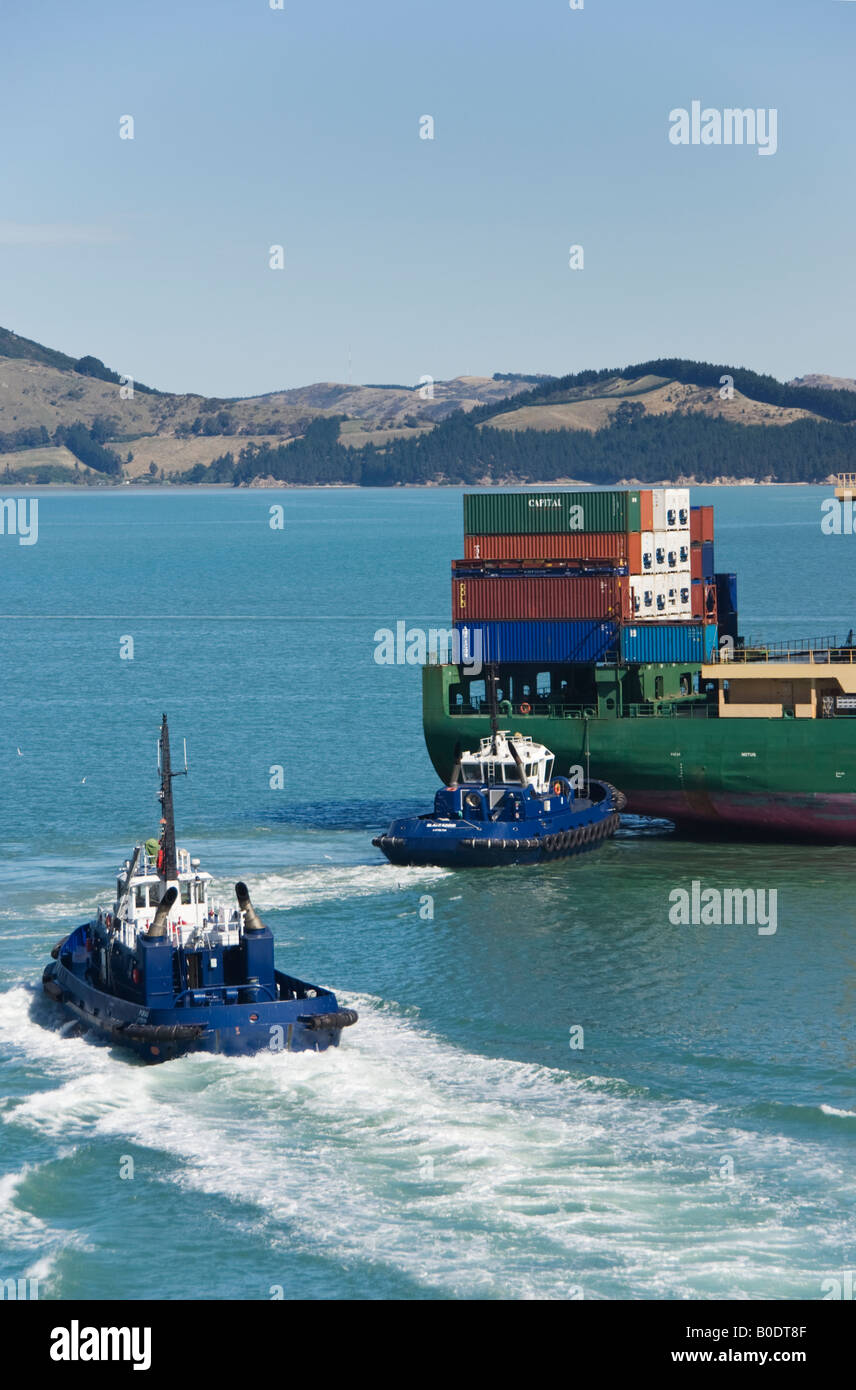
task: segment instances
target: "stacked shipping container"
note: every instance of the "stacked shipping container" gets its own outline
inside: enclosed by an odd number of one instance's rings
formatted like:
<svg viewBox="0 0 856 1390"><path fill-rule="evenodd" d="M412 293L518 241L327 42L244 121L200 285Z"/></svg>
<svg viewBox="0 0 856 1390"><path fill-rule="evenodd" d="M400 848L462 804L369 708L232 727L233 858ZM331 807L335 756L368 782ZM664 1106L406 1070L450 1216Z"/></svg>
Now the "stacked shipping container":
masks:
<svg viewBox="0 0 856 1390"><path fill-rule="evenodd" d="M453 563L453 623L461 634L463 661L480 645L482 660L495 662L592 662L612 652L625 661L703 661L716 648L717 586L713 567L713 507L690 507L688 489L471 494L464 497L465 559Z"/></svg>

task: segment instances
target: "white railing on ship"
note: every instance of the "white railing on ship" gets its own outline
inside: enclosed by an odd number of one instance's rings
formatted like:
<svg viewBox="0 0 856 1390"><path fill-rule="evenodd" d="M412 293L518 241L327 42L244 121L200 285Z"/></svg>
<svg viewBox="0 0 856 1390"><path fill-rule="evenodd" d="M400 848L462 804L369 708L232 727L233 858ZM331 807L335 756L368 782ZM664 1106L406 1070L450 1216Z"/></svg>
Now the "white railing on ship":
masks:
<svg viewBox="0 0 856 1390"><path fill-rule="evenodd" d="M856 646L844 645L826 645L818 647L801 646L797 645L779 648L774 644L769 646L759 645L732 649L724 648L712 654L706 664L741 665L781 663L819 665L840 664L853 664L856 660Z"/></svg>

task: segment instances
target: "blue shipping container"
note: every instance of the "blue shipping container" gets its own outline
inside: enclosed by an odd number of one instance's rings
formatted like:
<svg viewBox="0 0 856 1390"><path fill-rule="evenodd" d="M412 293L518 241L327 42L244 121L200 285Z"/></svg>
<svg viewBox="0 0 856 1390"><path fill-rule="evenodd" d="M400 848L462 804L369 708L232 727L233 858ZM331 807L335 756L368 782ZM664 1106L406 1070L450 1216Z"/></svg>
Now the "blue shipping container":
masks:
<svg viewBox="0 0 856 1390"><path fill-rule="evenodd" d="M696 623L678 624L663 624L647 623L636 625L629 624L622 627L620 638L620 653L623 661L633 663L693 663L700 664L711 659L717 648L717 625Z"/></svg>
<svg viewBox="0 0 856 1390"><path fill-rule="evenodd" d="M712 582L714 578L714 570L715 566L714 555L714 546L713 542L703 542L701 546L702 564L702 577L707 582Z"/></svg>
<svg viewBox="0 0 856 1390"><path fill-rule="evenodd" d="M472 665L478 663L589 663L600 659L617 644L617 624L598 620L573 621L486 621L478 623L455 622L454 627L460 634L460 659L463 664Z"/></svg>
<svg viewBox="0 0 856 1390"><path fill-rule="evenodd" d="M737 575L733 573L720 573L715 575L717 593L718 611L720 619L737 613Z"/></svg>

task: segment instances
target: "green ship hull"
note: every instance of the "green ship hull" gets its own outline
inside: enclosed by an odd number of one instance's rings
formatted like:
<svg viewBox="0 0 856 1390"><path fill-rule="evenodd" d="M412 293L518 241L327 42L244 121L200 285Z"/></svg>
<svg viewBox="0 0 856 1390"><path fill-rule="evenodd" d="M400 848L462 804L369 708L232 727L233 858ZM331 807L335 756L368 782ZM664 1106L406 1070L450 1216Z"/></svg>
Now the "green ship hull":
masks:
<svg viewBox="0 0 856 1390"><path fill-rule="evenodd" d="M591 703L507 703L501 711L501 723L546 744L555 754L557 772L568 776L575 766L615 785L627 796L627 812L667 818L680 826L737 831L821 841L856 842L856 718L778 717L720 717L720 707L711 695L687 694L685 685L671 700L625 700L622 688L632 678L636 695L644 688L645 672L587 668ZM455 665L430 664L423 667L423 718L427 751L440 778L449 778L457 743L467 750L491 731L487 709L476 711L464 673ZM670 668L659 666L657 680L669 682ZM687 679L674 668L674 681Z"/></svg>

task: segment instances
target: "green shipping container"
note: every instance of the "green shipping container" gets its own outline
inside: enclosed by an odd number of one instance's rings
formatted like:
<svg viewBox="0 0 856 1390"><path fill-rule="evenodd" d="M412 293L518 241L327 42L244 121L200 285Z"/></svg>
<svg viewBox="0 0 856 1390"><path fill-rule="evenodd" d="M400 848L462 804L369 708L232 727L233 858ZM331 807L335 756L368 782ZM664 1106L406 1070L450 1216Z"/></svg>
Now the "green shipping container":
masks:
<svg viewBox="0 0 856 1390"><path fill-rule="evenodd" d="M640 529L640 497L638 491L542 491L464 494L464 535L481 535L580 532L626 532Z"/></svg>

